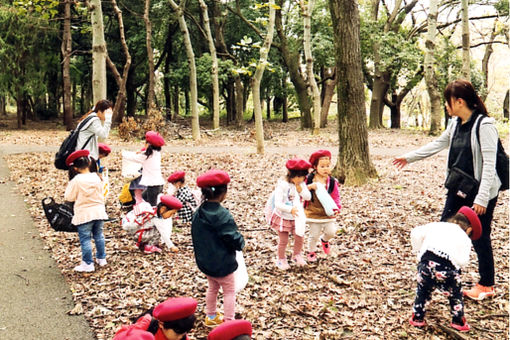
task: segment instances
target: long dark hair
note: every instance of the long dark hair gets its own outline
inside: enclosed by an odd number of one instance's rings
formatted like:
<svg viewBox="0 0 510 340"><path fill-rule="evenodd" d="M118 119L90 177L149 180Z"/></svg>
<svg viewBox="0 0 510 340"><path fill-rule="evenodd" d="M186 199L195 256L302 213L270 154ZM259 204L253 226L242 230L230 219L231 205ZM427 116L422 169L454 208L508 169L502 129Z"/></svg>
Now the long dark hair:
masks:
<svg viewBox="0 0 510 340"><path fill-rule="evenodd" d="M443 94L445 99L447 103L451 106L452 97L457 99L462 98L467 104L468 108L481 114L488 115L487 110L483 102L476 92L473 86L469 81L462 79L457 79L457 80L450 82L446 87Z"/></svg>
<svg viewBox="0 0 510 340"><path fill-rule="evenodd" d="M144 153L148 159L151 155L152 155L154 151L161 151L161 147L157 147L152 145L153 144L149 144L149 145L146 149Z"/></svg>
<svg viewBox="0 0 510 340"><path fill-rule="evenodd" d="M103 112L110 108L113 108L113 105L111 101L104 99L100 100L99 100L92 109L82 116L79 120L80 122L84 119L89 115L94 112Z"/></svg>
<svg viewBox="0 0 510 340"><path fill-rule="evenodd" d="M78 170L84 169L88 167L90 172L97 172L97 165L95 160L91 157L81 157L75 160L74 159L73 165L69 167L68 176L69 174L69 180L72 180L79 172Z"/></svg>

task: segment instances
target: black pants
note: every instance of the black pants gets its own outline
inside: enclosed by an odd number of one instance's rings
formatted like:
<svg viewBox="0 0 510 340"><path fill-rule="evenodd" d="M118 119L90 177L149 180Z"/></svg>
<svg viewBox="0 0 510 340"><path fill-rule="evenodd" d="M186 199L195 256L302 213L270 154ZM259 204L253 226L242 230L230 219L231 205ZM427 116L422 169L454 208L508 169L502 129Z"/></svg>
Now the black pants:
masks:
<svg viewBox="0 0 510 340"><path fill-rule="evenodd" d="M479 240L472 242L478 258L478 266L480 277L479 284L485 286L494 286L494 264L493 253L490 234L491 234L491 221L492 223L494 209L497 201L497 196L489 201L485 214L479 216L482 227L482 234ZM448 192L447 197L441 219L441 221L445 221L454 215L463 206L471 207L474 204L472 200L466 200L458 196L454 193Z"/></svg>
<svg viewBox="0 0 510 340"><path fill-rule="evenodd" d="M163 185L158 185L160 186L147 186L147 187L142 194L142 198L153 206L156 206L157 202L157 197L163 190Z"/></svg>
<svg viewBox="0 0 510 340"><path fill-rule="evenodd" d="M456 269L449 261L442 259L438 261L428 260L423 259L418 265L416 298L413 307L414 319L423 320L425 315L425 305L430 300L432 292L437 288L448 297L452 316L452 321L457 324L462 324L462 318L464 314L463 298L461 288L461 275L460 270Z"/></svg>

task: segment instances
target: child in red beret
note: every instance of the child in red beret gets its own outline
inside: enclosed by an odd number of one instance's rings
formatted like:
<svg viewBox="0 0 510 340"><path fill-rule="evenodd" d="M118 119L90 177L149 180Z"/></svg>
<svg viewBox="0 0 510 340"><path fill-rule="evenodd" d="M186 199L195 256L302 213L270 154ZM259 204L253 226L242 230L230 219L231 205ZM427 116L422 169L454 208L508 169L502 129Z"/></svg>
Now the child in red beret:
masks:
<svg viewBox="0 0 510 340"><path fill-rule="evenodd" d="M436 222L416 227L411 232L412 251L418 255L417 291L413 307L413 313L409 321L414 327L423 327L427 324L424 319L425 315L425 305L430 299L432 291L437 288L445 294L449 299L452 317L451 327L461 332L466 332L471 329L464 316L463 298L461 288L461 269L469 264L469 257L472 244L471 240L478 240L482 233L481 223L477 215L471 208L464 206L447 222Z"/></svg>
<svg viewBox="0 0 510 340"><path fill-rule="evenodd" d="M301 159L291 159L286 162L286 167L288 171L285 179L279 179L273 194L274 206L268 216L269 223L274 230L278 232L279 239L278 244L276 266L281 270L286 270L290 268L285 255L290 233L294 234L293 261L299 266L304 266L306 263L301 254L304 238L304 232L301 236L296 231L296 218L298 218L303 205L302 200L309 200L311 196L309 191L304 181L311 166L308 161Z"/></svg>
<svg viewBox="0 0 510 340"><path fill-rule="evenodd" d="M227 192L227 185L230 181L230 177L226 172L219 170L210 170L197 178L197 186L201 188L204 200L193 215L191 231L195 257L199 269L208 277L208 289L206 295L206 315L205 325L213 327L223 322L221 314L216 311L217 295L221 286L224 296L224 306L225 320L233 320L235 313L235 288L234 273L238 266L236 259L236 251L243 249L245 243L232 216L228 210L221 206L221 202L225 199Z"/></svg>
<svg viewBox="0 0 510 340"><path fill-rule="evenodd" d="M320 236L323 251L327 256L330 252L330 246L329 241L335 236L337 228L334 218L339 213L341 206L337 180L330 176L331 160L331 153L327 150L318 150L311 155L309 160L314 170L307 176L306 182L311 193L311 200L305 202L305 211L310 231L307 259L310 263L317 260L317 244ZM321 204L320 199L317 195L318 184L323 186L336 204L333 210L334 215L330 216L326 213L324 206Z"/></svg>
<svg viewBox="0 0 510 340"><path fill-rule="evenodd" d="M136 153L132 152L124 152L123 157L134 162L142 163L142 175L131 182L129 190L134 190L135 198L137 204L144 200L148 202L153 206L156 206L158 195L163 191L163 187L165 183L161 173L161 148L165 143L163 138L159 133L152 131L147 131L145 139L146 139L145 148Z"/></svg>
<svg viewBox="0 0 510 340"><path fill-rule="evenodd" d="M170 298L155 307L147 311L132 325L124 326L117 332L115 340L117 340L117 336L125 333L131 329L143 330L153 334L155 340L188 340L187 333L193 329L196 318L194 314L197 306L197 301L192 298L184 297L177 298Z"/></svg>
<svg viewBox="0 0 510 340"><path fill-rule="evenodd" d="M252 333L252 326L250 322L246 320L242 320L238 319L225 322L217 327L212 331L208 334L207 340L250 340Z"/></svg>
<svg viewBox="0 0 510 340"><path fill-rule="evenodd" d="M96 249L96 261L101 267L106 265L105 241L103 233L103 226L104 220L108 219L105 209L105 205L103 193L103 184L97 173L90 171L90 166L93 161L89 156L89 150L78 150L69 155L65 163L69 168L69 174L70 180L65 190L64 199L69 202L74 202L74 215L72 219L72 224L77 226L82 254L82 263L73 269L78 272L91 272L95 270L92 253L91 238L94 238Z"/></svg>
<svg viewBox="0 0 510 340"><path fill-rule="evenodd" d="M176 189L174 196L182 202L183 206L177 213L178 219L183 223L187 223L191 222L193 212L194 212L197 206L196 200L189 187L185 185L185 171L178 171L171 174L168 178L168 182L173 185L174 189Z"/></svg>
<svg viewBox="0 0 510 340"><path fill-rule="evenodd" d="M102 143L98 143L98 156L97 165L98 173L101 174L102 174L104 170L104 166L101 166L101 159L106 158L111 152L111 148L106 144Z"/></svg>
<svg viewBox="0 0 510 340"><path fill-rule="evenodd" d="M124 216L121 223L123 229L135 236L137 247L146 254L155 253L160 253L161 249L158 247L161 239L171 252L178 252L178 249L171 240L172 228L172 218L181 207L182 209L182 203L175 197L167 195L163 195L160 199L160 203L155 208L151 206L147 202L143 202L135 206L133 210Z"/></svg>

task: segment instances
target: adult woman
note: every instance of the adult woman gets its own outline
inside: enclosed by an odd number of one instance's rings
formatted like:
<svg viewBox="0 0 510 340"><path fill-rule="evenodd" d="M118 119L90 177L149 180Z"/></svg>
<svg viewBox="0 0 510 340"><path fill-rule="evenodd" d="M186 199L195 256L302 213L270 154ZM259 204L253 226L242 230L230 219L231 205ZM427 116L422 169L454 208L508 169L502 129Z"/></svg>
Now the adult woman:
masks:
<svg viewBox="0 0 510 340"><path fill-rule="evenodd" d="M111 102L107 100L99 100L95 105L93 109L79 119L80 123L88 117L90 116L93 118L86 122L79 133L76 150L85 149L90 151L90 157L97 161L98 159L98 138L103 139L107 138L110 130L113 112L112 110L113 106Z"/></svg>
<svg viewBox="0 0 510 340"><path fill-rule="evenodd" d="M454 117L446 129L440 137L417 150L408 153L401 157L395 158L392 162L400 169L407 164L430 156L448 147L447 176L462 172L474 178L479 182L478 189L474 189L472 195L467 194L454 185L449 187L441 221L445 221L456 213L461 206L472 206L474 211L479 215L483 230L481 238L472 243L477 254L480 279L479 283L470 290L464 291L464 295L476 300L480 300L494 295L494 262L490 236L493 214L501 182L495 169L498 140L498 135L493 118L488 117L486 108L474 89L471 83L465 80L456 80L448 84L444 92L445 104L449 115ZM452 177L447 177L447 183L451 182Z"/></svg>

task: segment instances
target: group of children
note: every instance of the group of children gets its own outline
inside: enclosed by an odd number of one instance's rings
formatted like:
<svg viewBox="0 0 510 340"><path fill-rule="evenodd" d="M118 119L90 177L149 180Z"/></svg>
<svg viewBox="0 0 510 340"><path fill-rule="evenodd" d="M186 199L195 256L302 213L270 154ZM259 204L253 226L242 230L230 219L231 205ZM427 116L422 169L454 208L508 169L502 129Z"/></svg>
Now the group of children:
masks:
<svg viewBox="0 0 510 340"><path fill-rule="evenodd" d="M172 251L179 251L171 241L172 217L177 214L183 222L191 222L191 233L195 258L198 268L206 275L208 282L206 297L206 326L216 326L235 319L235 284L234 273L238 267L236 252L243 249L244 241L230 212L221 205L227 194L230 177L226 172L219 170L210 170L198 177L195 184L201 189L202 202L198 202L192 192L185 184L185 172L175 172L167 179L172 185L172 195L162 195L164 182L161 172L161 148L165 141L158 133L150 131L146 133L145 148L128 158L142 164L141 176L131 183L137 205L123 218L122 227L135 236L138 247L146 253L162 252L158 245L160 240ZM294 236L292 262L299 266L305 266L307 262L317 261L317 247L319 239L324 253L328 255L331 250L330 240L335 236L337 228L335 219L341 208L338 181L330 175L331 163L331 153L327 150L318 150L310 156L309 161L295 158L286 161L287 175L278 181L275 189L266 205L266 221L278 234L276 265L281 271L291 268L285 255L290 233ZM438 287L448 294L453 317L451 326L460 331L469 331L469 326L464 318L460 278L460 268L468 263L471 243L468 236L475 240L480 235L481 226L477 216L470 208L464 206L450 222L435 223L414 228L411 235L413 250L418 251L418 288L410 323L417 327L424 327L425 304L434 288ZM96 263L102 266L107 264L102 226L106 216L104 198L101 189L101 178L91 170L92 163L87 150L78 150L67 158L70 179L65 195L65 200L75 202L73 224L77 225L82 251L82 263L74 269L81 272L94 271L91 243L92 236L96 244ZM149 317L157 320L160 331L165 334L166 319L165 312L158 314L158 310L165 310L167 301ZM138 333L140 327L124 327L115 339L131 339L128 335ZM217 295L221 287L224 295L224 317L216 309ZM309 229L306 261L302 254L306 225ZM154 339L174 339L159 335ZM444 237L446 232L451 237Z"/></svg>

